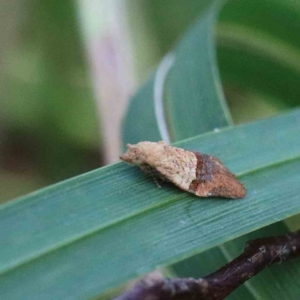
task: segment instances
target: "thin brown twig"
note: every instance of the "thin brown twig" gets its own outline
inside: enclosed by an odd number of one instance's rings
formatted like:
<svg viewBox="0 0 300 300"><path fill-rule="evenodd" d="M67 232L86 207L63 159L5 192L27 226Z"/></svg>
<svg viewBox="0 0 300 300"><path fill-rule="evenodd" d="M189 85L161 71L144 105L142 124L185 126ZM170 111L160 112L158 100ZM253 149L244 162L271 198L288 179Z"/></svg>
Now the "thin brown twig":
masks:
<svg viewBox="0 0 300 300"><path fill-rule="evenodd" d="M238 257L226 265L215 272L203 278L197 279L190 278L188 279L184 278L168 279L158 276L154 276L146 277L140 281L129 291L114 300L117 300L176 300L221 300L226 297L246 281L264 269L274 264L300 255L300 231L295 232L276 237L270 237L253 240L247 243L242 254Z"/></svg>

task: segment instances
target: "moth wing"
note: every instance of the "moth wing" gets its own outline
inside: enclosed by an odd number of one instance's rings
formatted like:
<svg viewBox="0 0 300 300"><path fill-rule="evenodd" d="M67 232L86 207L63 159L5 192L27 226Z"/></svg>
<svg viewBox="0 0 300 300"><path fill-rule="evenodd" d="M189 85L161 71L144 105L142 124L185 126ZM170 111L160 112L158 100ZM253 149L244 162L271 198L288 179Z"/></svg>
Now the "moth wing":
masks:
<svg viewBox="0 0 300 300"><path fill-rule="evenodd" d="M175 171L171 168L161 167L157 167L157 171L163 175L166 179L174 184L178 187L186 191L188 190L191 182L190 177L186 173L174 172Z"/></svg>
<svg viewBox="0 0 300 300"><path fill-rule="evenodd" d="M206 154L195 153L198 159L199 165L202 167L197 169L197 177L195 181L193 181L188 191L198 196L203 197L214 196L218 196L230 198L240 198L245 197L246 193L246 189L238 180L235 175L228 170L219 159L212 156L204 155Z"/></svg>

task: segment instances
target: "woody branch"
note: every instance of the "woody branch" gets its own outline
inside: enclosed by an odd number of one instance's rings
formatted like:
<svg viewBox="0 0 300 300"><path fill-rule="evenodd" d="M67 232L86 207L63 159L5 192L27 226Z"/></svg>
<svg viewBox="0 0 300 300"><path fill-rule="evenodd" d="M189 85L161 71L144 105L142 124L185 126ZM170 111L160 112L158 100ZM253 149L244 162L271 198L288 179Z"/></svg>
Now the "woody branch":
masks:
<svg viewBox="0 0 300 300"><path fill-rule="evenodd" d="M274 264L300 255L300 231L287 234L282 236L274 237L270 237L253 240L247 243L242 254L238 257L217 271L203 278L197 279L182 279L178 278L174 279L167 279L157 275L147 276L136 284L132 289L114 300L140 300L144 299L159 300L190 300L194 299L201 300L220 300L226 297L243 283L261 271L265 268Z"/></svg>

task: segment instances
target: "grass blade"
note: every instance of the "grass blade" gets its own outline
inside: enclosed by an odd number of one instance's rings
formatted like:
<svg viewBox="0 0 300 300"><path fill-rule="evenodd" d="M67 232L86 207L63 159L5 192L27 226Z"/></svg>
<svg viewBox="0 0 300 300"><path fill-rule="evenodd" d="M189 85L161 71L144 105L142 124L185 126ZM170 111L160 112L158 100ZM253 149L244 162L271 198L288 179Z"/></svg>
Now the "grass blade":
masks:
<svg viewBox="0 0 300 300"><path fill-rule="evenodd" d="M1 266L0 285L1 294L10 299L21 299L25 293L29 298L60 299L86 298L95 296L128 280L149 271L158 266L167 265L206 250L259 228L300 212L299 195L300 140L298 133L292 129L300 126L300 109L283 115L215 133L206 134L180 143L182 147L219 156L230 169L238 174L249 190L246 200L232 201L209 199L200 199L168 185L159 190L154 183L135 168L122 164L118 164L97 170L43 190L2 206L0 210L0 250Z"/></svg>

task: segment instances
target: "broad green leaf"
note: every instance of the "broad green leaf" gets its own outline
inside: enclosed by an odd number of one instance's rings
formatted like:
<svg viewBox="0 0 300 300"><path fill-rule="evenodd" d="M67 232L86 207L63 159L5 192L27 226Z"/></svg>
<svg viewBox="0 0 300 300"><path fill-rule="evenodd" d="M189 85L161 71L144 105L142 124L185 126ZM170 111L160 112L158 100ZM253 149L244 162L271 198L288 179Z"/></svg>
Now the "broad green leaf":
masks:
<svg viewBox="0 0 300 300"><path fill-rule="evenodd" d="M31 299L81 299L95 296L109 289L114 288L130 279L146 273L159 266L165 266L206 250L242 235L300 212L299 191L300 144L299 134L293 130L300 126L300 109L283 115L251 124L223 130L218 133L210 133L181 142L179 146L216 155L238 176L248 189L248 196L242 200L200 199L167 184L160 189L137 169L120 163L94 171L24 197L0 207L0 291L4 299L23 299L24 295Z"/></svg>
<svg viewBox="0 0 300 300"><path fill-rule="evenodd" d="M145 140L155 141L160 134L158 125L155 114L155 109L153 100L154 98L154 93L153 89L154 81L153 77L146 86L142 87L138 93L134 97L129 105L124 123L122 132L123 136L123 140L127 143L136 143L140 141L139 137L143 136Z"/></svg>
<svg viewBox="0 0 300 300"><path fill-rule="evenodd" d="M162 138L161 130L162 122L157 113L157 106L164 106L164 118L168 126L168 133L170 140L176 141L212 130L217 127L223 127L228 125L231 121L223 96L217 67L213 34L213 24L214 24L218 7L218 3L210 8L190 30L172 53L173 63L166 68L162 62L153 78L145 85L133 99L130 104L124 123L123 130L123 141L126 143L135 143L141 140L147 140L156 141ZM164 88L158 96L154 93L159 85ZM159 77L160 72L166 72L166 77ZM166 96L166 102L162 103L163 96Z"/></svg>
<svg viewBox="0 0 300 300"><path fill-rule="evenodd" d="M179 44L174 54L174 64L170 72L166 89L166 106L167 116L170 126L170 134L176 141L209 131L217 127L224 127L231 123L231 118L225 101L217 67L215 42L214 33L214 26L216 19L219 6L218 0L215 4L200 17L198 22L192 27Z"/></svg>

